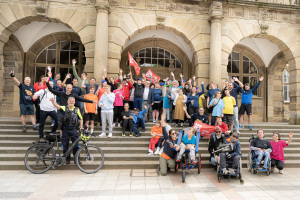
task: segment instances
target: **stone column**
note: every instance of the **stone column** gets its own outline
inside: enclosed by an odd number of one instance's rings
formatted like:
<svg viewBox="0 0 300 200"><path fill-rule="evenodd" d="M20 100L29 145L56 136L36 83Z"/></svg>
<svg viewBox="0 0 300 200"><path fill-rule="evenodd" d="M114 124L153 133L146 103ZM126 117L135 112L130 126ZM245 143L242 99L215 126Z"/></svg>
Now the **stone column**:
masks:
<svg viewBox="0 0 300 200"><path fill-rule="evenodd" d="M99 2L98 0L95 6L97 10L96 34L95 39L94 63L94 75L97 80L101 80L101 77L103 73L103 69L107 69L108 53L108 23L109 5L108 1L104 0L104 1L100 0Z"/></svg>
<svg viewBox="0 0 300 200"><path fill-rule="evenodd" d="M209 15L209 19L211 23L211 29L210 50L210 62L209 75L209 79L215 83L219 84L220 87L221 85L221 77L222 72L221 63L222 58L221 51L222 46L221 33L221 24L223 16L222 3L223 2L217 1L213 1L210 6Z"/></svg>

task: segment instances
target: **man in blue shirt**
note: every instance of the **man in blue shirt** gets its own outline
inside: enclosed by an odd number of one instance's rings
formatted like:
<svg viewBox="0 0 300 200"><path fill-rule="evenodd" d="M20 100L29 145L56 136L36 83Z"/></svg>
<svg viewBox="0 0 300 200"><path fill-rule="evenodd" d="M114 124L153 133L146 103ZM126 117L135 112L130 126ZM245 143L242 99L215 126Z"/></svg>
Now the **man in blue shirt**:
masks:
<svg viewBox="0 0 300 200"><path fill-rule="evenodd" d="M212 99L213 99L213 97L217 91L220 91L213 82L210 82L210 88L207 93L207 108L209 108L208 111L209 116L208 117L209 125L211 125L211 121L213 109L213 107L209 107L210 104Z"/></svg>
<svg viewBox="0 0 300 200"><path fill-rule="evenodd" d="M143 116L147 111L147 107L148 106L144 105L144 109L145 110L141 111L137 108L134 109L133 118L133 131L136 135L136 137L140 137L141 135L141 134L138 129L140 127L142 127L142 132L145 132L145 120Z"/></svg>
<svg viewBox="0 0 300 200"><path fill-rule="evenodd" d="M247 112L248 117L249 129L252 130L251 121L252 123L252 116L251 118L252 112L252 98L253 94L258 88L261 82L262 82L264 78L262 75L259 79L259 81L251 90L250 88L250 84L248 83L245 84L245 90L241 89L240 91L242 94L242 98L240 110L239 112L240 116L240 124L244 123L243 122L243 119L245 111Z"/></svg>

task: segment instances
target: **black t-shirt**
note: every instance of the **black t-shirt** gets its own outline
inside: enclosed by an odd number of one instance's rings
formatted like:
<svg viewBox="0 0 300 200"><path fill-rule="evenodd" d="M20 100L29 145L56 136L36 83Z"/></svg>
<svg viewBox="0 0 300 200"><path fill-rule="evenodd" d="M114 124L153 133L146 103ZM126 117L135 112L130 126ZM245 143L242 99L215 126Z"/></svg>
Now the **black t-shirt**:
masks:
<svg viewBox="0 0 300 200"><path fill-rule="evenodd" d="M125 111L122 111L121 115L123 119L124 115L126 117L130 117L132 115L132 111L128 110L128 111L123 110Z"/></svg>
<svg viewBox="0 0 300 200"><path fill-rule="evenodd" d="M136 83L134 83L133 86L135 87L134 98L143 98L144 91L144 87L145 87L143 84L139 85Z"/></svg>
<svg viewBox="0 0 300 200"><path fill-rule="evenodd" d="M199 120L203 122L203 123L207 123L207 117L204 113L204 115L200 115L199 113L195 113L191 115L192 120L194 121Z"/></svg>
<svg viewBox="0 0 300 200"><path fill-rule="evenodd" d="M35 90L33 86L26 86L26 85L22 83L21 82L19 86L18 86L20 90L20 99L19 103L22 104L28 105L33 104L33 101L32 96L35 92Z"/></svg>
<svg viewBox="0 0 300 200"><path fill-rule="evenodd" d="M82 95L82 91L80 87L76 86L73 86L71 93L72 94L76 94L74 95L81 96Z"/></svg>

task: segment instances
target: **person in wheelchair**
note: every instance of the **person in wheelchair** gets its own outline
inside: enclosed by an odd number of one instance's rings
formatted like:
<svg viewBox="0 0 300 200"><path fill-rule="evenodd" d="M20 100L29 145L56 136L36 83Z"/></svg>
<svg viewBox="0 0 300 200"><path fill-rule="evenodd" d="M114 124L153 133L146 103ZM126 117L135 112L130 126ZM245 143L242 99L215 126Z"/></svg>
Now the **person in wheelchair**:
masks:
<svg viewBox="0 0 300 200"><path fill-rule="evenodd" d="M69 144L69 139L71 139L72 143L74 143L78 137L77 132L78 118L80 121L80 128L82 131L83 127L83 121L79 108L75 108L75 98L73 97L69 97L68 100L68 105L66 106L61 106L57 104L53 98L49 98L52 103L57 109L59 111L63 113L62 121L61 122L62 124L61 141L63 145L63 153L64 153L68 150ZM73 150L74 159L76 154L76 153L79 149L77 145ZM66 159L66 164L70 164L70 154Z"/></svg>
<svg viewBox="0 0 300 200"><path fill-rule="evenodd" d="M230 138L227 138L224 143L225 144L226 144L230 143L232 151L231 152L221 153L220 154L220 166L224 175L229 174L236 174L240 159L242 155L241 152L241 147L240 143L238 139L239 135L237 133L233 133ZM232 166L230 170L227 170L227 166L226 161L230 161L228 160L232 160Z"/></svg>
<svg viewBox="0 0 300 200"><path fill-rule="evenodd" d="M182 156L185 152L185 150L189 150L190 152L191 164L194 165L196 164L195 157L195 152L197 141L197 137L195 136L196 130L195 128L191 127L190 129L189 127L188 133L183 135L181 143L179 148L180 150L178 157L176 161L176 162L180 163L182 158Z"/></svg>
<svg viewBox="0 0 300 200"><path fill-rule="evenodd" d="M162 176L166 176L168 172L168 168L171 169L175 169L175 160L174 160L178 150L179 150L179 146L177 145L176 132L174 129L170 129L170 130L168 133L166 129L167 128L167 124L164 119L165 119L165 115L163 113L161 116L161 123L163 132L163 136L165 140L163 148L163 152L159 160L159 169L160 173Z"/></svg>
<svg viewBox="0 0 300 200"><path fill-rule="evenodd" d="M254 139L250 145L250 150L255 152L255 155L257 155L256 165L256 169L259 169L260 167L260 163L263 157L264 157L264 163L263 167L264 169L268 169L268 161L270 157L270 153L272 152L272 147L271 143L264 138L264 134L263 130L259 130L258 129L257 134L258 137Z"/></svg>
<svg viewBox="0 0 300 200"><path fill-rule="evenodd" d="M209 143L208 150L210 154L210 161L212 165L216 166L217 162L218 164L219 157L219 153L214 154L213 152L216 151L219 146L224 143L226 138L225 137L222 133L222 129L218 126L216 126L215 129L215 133L212 134L210 138Z"/></svg>

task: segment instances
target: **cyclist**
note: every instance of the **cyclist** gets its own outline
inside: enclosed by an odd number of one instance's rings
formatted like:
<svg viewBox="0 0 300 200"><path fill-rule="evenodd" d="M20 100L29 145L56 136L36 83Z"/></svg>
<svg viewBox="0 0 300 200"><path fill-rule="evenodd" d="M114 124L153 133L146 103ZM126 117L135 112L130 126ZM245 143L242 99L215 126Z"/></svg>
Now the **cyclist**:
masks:
<svg viewBox="0 0 300 200"><path fill-rule="evenodd" d="M54 99L52 97L50 100L52 103L57 109L57 110L62 112L63 113L62 122L61 121L62 125L61 139L63 146L63 153L64 153L68 150L69 142L69 138L71 139L72 143L74 143L78 137L76 128L78 124L78 119L80 119L80 129L83 129L83 122L81 114L79 108L74 107L75 103L75 98L73 97L69 97L68 99L67 106L60 106L56 103ZM75 155L78 150L78 146L76 146L73 150L74 159ZM66 164L70 164L70 154L66 159Z"/></svg>

